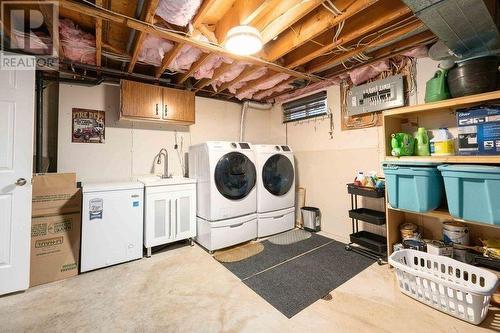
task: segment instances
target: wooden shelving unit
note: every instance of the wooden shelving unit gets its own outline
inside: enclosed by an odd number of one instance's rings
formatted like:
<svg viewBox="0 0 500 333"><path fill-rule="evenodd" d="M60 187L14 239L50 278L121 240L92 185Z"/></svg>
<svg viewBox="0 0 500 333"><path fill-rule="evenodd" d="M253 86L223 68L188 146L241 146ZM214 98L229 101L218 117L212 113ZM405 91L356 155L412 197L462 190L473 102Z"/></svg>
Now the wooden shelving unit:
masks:
<svg viewBox="0 0 500 333"><path fill-rule="evenodd" d="M392 162L398 161L413 162L429 162L455 164L500 164L500 156L415 156L395 157L391 156L390 138L392 133L405 132L404 128L410 124L415 124L430 130L446 127L455 135L457 130L455 110L487 103L500 102L500 90L492 92L431 103L417 105L389 110L383 112L383 121L385 140L385 161ZM416 213L392 208L387 203L386 214L387 240L387 251L389 256L392 252L392 246L401 240L399 227L402 223L411 222L419 225L424 238L435 239L440 239L442 235L442 222L456 220L468 224L472 241L478 238L500 238L500 227L471 221L466 221L452 218L446 207L424 213Z"/></svg>

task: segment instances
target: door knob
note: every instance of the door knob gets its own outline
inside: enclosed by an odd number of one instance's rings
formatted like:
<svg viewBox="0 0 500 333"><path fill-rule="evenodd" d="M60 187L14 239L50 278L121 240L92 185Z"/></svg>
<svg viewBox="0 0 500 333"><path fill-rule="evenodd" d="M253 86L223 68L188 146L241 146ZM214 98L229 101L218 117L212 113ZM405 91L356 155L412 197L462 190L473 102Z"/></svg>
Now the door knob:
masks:
<svg viewBox="0 0 500 333"><path fill-rule="evenodd" d="M24 186L27 182L27 180L23 178L20 178L14 183L18 186Z"/></svg>

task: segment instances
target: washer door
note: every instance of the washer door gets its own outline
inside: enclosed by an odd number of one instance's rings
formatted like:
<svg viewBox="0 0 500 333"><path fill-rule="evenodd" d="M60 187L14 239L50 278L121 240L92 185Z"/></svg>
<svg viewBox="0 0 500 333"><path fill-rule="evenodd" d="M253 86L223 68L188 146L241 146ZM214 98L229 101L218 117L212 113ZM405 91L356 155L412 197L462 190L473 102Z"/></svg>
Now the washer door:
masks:
<svg viewBox="0 0 500 333"><path fill-rule="evenodd" d="M256 170L252 161L250 161L248 157L238 152L232 152L223 156L218 162L215 169L215 183L220 193L225 197L231 200L238 200L247 196L255 186L256 180Z"/></svg>
<svg viewBox="0 0 500 333"><path fill-rule="evenodd" d="M289 159L285 156L280 154L275 154L268 159L264 165L262 171L262 179L264 187L271 193L277 196L281 196L289 192L294 180L294 169L292 164Z"/></svg>

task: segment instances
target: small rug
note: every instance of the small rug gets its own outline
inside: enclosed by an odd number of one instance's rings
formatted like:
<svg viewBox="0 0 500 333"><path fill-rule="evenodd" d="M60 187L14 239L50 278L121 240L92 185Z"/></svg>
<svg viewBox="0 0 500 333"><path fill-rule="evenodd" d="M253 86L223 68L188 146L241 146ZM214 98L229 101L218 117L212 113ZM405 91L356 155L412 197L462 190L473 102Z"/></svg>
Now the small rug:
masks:
<svg viewBox="0 0 500 333"><path fill-rule="evenodd" d="M261 242L264 248L262 252L248 258L235 262L220 262L224 266L239 278L249 287L288 318L293 316L318 300L324 297L333 290L362 271L373 263L373 261L352 251L345 251L345 244L323 236L313 233L309 238L286 245L275 245L268 240Z"/></svg>
<svg viewBox="0 0 500 333"><path fill-rule="evenodd" d="M305 230L300 229L296 229L294 230L289 231L270 237L268 240L270 243L278 245L289 245L307 239L311 237L311 232L309 232Z"/></svg>
<svg viewBox="0 0 500 333"><path fill-rule="evenodd" d="M344 249L345 244L334 241L319 248L272 268L257 274L242 281L249 287L288 318L292 317L329 293L374 263L371 259Z"/></svg>
<svg viewBox="0 0 500 333"><path fill-rule="evenodd" d="M221 263L241 280L248 278L253 275L297 256L332 241L331 239L313 233L312 237L302 241L288 245L279 245L273 244L267 240L262 241L261 243L264 247L264 251L247 259L235 262Z"/></svg>
<svg viewBox="0 0 500 333"><path fill-rule="evenodd" d="M213 257L220 262L226 263L237 262L251 257L258 254L264 250L264 246L259 242L250 242L252 243L247 243L243 245L234 247L216 252Z"/></svg>

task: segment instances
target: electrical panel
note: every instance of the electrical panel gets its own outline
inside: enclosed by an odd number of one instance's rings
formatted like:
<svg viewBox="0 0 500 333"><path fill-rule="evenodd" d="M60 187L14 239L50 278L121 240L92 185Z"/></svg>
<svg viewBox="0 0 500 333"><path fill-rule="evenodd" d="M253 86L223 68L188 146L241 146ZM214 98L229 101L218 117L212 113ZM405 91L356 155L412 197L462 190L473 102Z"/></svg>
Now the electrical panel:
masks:
<svg viewBox="0 0 500 333"><path fill-rule="evenodd" d="M403 76L399 74L358 86L352 87L348 93L347 100L347 112L349 116L359 115L383 110L398 107L404 106L405 102Z"/></svg>

